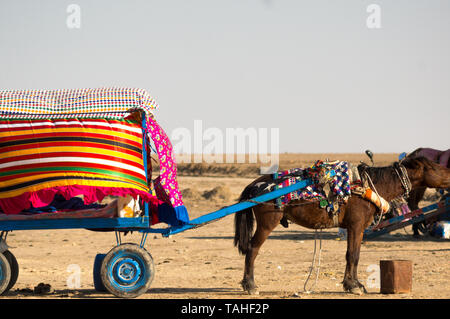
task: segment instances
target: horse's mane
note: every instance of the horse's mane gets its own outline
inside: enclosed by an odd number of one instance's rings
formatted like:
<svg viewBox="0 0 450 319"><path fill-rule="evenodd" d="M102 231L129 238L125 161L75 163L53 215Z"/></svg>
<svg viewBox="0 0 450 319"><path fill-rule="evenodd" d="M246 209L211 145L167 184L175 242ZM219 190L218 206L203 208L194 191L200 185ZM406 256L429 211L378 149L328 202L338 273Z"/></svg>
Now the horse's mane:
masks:
<svg viewBox="0 0 450 319"><path fill-rule="evenodd" d="M395 176L394 174L395 174L393 166L377 167L371 167L364 163L358 165L358 170L362 178L364 178L364 173L366 172L372 180L374 183L383 182L391 182Z"/></svg>

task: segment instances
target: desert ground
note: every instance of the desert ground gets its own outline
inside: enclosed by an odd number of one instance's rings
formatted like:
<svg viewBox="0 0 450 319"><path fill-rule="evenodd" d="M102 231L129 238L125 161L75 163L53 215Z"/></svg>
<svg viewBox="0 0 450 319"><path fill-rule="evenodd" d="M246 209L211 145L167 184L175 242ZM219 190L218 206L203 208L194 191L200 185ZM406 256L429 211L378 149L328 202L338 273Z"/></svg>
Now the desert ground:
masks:
<svg viewBox="0 0 450 319"><path fill-rule="evenodd" d="M261 294L249 296L242 291L240 284L243 273L244 259L233 245L233 227L234 217L231 215L199 228L164 238L159 235L150 234L145 247L153 256L156 273L150 289L138 299L212 298L217 299L267 299L330 299L368 298L372 299L413 298L435 299L450 298L450 273L449 269L450 241L427 236L420 239L413 239L411 226L363 243L359 265L359 278L369 292L361 296L344 293L342 285L345 263L346 241L338 236L337 228L322 232L321 268L313 292L305 293L303 288L308 275L313 255L314 243L314 231L291 223L287 229L279 225L263 246L256 261L255 278ZM95 254L108 252L115 244L115 234L111 232L95 232L82 230L54 230L14 231L9 234L7 242L18 261L20 269L18 280L14 287L0 299L45 298L116 298L108 293L97 292L94 288L92 272ZM179 182L191 219L234 203L243 189L258 175L258 164L181 164ZM413 288L410 294L391 295L381 294L376 281L376 269L381 260L411 260L413 264ZM361 160L368 161L364 154L282 154L280 160L280 169L311 165L317 159L339 159L357 163ZM398 154L375 154L375 166L387 165L395 160ZM135 232L122 237L123 242L140 243L140 234ZM33 289L41 283L52 285L48 294L35 293ZM80 279L78 288L70 278L76 271L80 271ZM430 190L421 205L426 205L433 199L434 193ZM315 283L314 274L308 284L308 289ZM155 227L166 227L163 223Z"/></svg>

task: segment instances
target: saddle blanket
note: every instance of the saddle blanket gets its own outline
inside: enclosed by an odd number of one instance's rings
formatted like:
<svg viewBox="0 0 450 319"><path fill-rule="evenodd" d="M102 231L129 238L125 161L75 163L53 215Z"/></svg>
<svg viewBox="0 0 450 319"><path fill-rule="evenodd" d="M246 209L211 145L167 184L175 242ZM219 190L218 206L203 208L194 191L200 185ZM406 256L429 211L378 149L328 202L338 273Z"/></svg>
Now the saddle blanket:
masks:
<svg viewBox="0 0 450 319"><path fill-rule="evenodd" d="M330 194L336 199L342 201L346 201L351 194L352 171L349 167L349 163L344 161L328 162L317 161L313 166L306 168L296 168L275 173L273 176L276 185L274 189L278 189L286 187L308 178L313 180L314 184L302 189L283 196L277 199L277 206L287 205L290 201L302 199L307 200L325 200L330 198ZM329 213L334 211L333 202L327 201L324 205ZM329 170L334 170L336 174L332 177L325 176L324 173ZM326 190L325 184L329 184L329 194Z"/></svg>

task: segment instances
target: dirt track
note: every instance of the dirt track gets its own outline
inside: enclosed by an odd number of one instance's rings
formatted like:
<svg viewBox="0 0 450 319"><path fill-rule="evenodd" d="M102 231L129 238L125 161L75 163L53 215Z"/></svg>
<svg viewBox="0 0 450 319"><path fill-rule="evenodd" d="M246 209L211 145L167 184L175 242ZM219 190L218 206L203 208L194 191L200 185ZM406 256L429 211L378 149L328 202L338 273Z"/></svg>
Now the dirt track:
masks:
<svg viewBox="0 0 450 319"><path fill-rule="evenodd" d="M362 247L359 268L359 280L365 284L369 293L362 296L344 294L341 283L345 266L346 241L338 240L336 228L323 233L322 265L315 292L310 294L302 293L304 284L313 255L314 235L313 231L291 224L288 229L279 226L263 246L256 262L255 279L260 291L260 296L249 296L242 293L239 282L242 278L244 260L233 246L233 215L197 229L184 232L165 239L158 235L149 235L146 246L154 258L156 275L150 290L139 298L303 298L450 298L450 273L447 268L450 252L450 241L427 238L419 240L412 239L410 227L372 241L365 242ZM101 233L84 230L51 230L47 231L16 231L8 235L8 242L19 263L20 271L17 283L7 295L0 298L108 298L113 296L95 291L93 286L92 271L95 254L108 252L115 244L115 233ZM179 177L183 189L189 188L199 196L219 185L223 185L229 192L225 199L210 194L209 199L195 200L185 199L192 219L234 202L242 189L253 178ZM379 289L368 286L367 281L374 272L368 271L382 259L405 259L413 261L413 293L408 295L379 295ZM68 289L67 282L71 263L78 265L81 272L81 287L77 289ZM55 290L51 295L39 295L31 292L41 282L50 284ZM140 234L134 233L123 238L124 242L139 243Z"/></svg>

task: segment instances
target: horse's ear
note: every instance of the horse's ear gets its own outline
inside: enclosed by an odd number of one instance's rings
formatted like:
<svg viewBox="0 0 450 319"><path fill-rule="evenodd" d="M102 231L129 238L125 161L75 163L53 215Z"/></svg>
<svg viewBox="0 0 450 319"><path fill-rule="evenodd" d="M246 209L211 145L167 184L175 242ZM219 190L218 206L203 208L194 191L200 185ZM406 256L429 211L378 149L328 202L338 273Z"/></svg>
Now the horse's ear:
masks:
<svg viewBox="0 0 450 319"><path fill-rule="evenodd" d="M373 155L372 151L368 150L366 150L365 153L369 158L371 161L373 167L374 165Z"/></svg>

